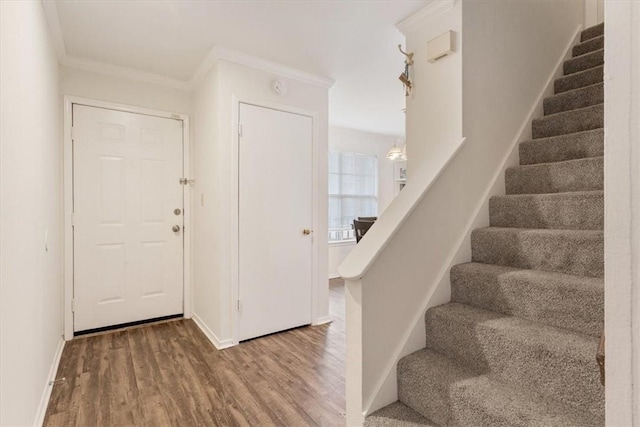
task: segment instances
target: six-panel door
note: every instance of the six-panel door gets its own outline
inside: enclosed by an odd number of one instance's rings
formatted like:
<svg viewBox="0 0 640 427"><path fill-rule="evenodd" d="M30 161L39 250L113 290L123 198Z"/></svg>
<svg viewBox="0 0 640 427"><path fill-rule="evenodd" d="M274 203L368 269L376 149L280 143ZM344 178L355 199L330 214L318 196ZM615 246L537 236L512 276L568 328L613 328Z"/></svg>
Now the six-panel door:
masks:
<svg viewBox="0 0 640 427"><path fill-rule="evenodd" d="M178 182L182 176L183 152L182 121L74 104L73 109L74 281L74 331L81 331L183 313L183 186Z"/></svg>

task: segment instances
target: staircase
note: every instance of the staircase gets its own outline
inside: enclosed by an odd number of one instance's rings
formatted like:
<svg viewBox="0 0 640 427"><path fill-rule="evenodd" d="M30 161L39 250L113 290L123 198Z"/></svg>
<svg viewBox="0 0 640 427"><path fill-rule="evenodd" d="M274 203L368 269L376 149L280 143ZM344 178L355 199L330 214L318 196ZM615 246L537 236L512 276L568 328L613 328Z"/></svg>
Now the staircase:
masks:
<svg viewBox="0 0 640 427"><path fill-rule="evenodd" d="M595 359L604 316L603 196L603 66L604 28L602 24L582 31L580 44L573 47L573 58L564 62L564 76L555 81L555 95L544 99L544 116L532 122L533 139L519 144L520 166L506 170L506 195L490 198L490 227L474 230L471 237L472 262L454 266L451 270L452 302L429 310L426 314L426 348L400 359L397 370L399 401L370 415L365 426L604 426L604 389L600 384L598 366Z"/></svg>

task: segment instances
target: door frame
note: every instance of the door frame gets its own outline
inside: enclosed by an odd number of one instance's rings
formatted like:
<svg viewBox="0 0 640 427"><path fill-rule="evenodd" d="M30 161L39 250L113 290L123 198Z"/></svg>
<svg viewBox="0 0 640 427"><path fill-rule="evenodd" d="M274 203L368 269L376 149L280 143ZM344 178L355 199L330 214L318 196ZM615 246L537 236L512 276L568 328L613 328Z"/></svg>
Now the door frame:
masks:
<svg viewBox="0 0 640 427"><path fill-rule="evenodd" d="M252 106L305 116L311 118L312 122L312 229L312 262L311 295L311 325L326 323L326 319L318 319L319 287L319 264L318 260L320 252L319 239L315 237L319 224L319 171L318 163L319 159L319 130L318 126L319 116L317 112L298 108L286 105L243 97L232 94L231 177L232 188L231 193L231 279L232 327L232 345L239 344L239 332L240 312L237 308L237 302L239 298L239 183L240 176L239 163L239 114L240 104L247 104Z"/></svg>
<svg viewBox="0 0 640 427"><path fill-rule="evenodd" d="M189 114L175 113L79 97L64 95L63 161L64 207L64 339L68 341L74 338L74 322L72 304L74 292L74 254L72 216L73 210L73 148L71 135L73 108L74 104L92 107L178 120L183 121L183 169L184 177L191 178L190 157L190 133ZM192 318L191 250L192 235L191 228L192 221L191 196L190 185L186 185L183 194L184 229L183 254L183 310L185 318Z"/></svg>

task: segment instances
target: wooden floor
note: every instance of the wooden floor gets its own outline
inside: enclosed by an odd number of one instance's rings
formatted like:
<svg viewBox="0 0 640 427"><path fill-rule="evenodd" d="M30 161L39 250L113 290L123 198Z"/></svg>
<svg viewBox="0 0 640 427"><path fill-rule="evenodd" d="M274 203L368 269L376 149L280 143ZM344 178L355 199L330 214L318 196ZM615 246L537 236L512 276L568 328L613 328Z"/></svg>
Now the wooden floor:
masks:
<svg viewBox="0 0 640 427"><path fill-rule="evenodd" d="M344 286L340 280L333 280L330 287L330 307L333 323L321 326L301 328L245 342L236 347L217 351L191 320L179 320L76 339L66 343L57 377L66 377L65 381L55 385L44 422L45 426L286 426L344 426L345 391L344 373L345 369Z"/></svg>

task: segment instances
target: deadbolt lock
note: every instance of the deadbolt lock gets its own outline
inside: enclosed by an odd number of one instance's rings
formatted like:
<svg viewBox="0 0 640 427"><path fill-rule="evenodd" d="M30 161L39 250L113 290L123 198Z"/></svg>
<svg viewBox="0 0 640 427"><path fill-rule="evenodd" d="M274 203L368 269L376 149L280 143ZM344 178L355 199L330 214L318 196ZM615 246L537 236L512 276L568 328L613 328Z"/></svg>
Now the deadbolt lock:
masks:
<svg viewBox="0 0 640 427"><path fill-rule="evenodd" d="M174 211L174 213L176 216L181 214L181 209L177 208Z"/></svg>

